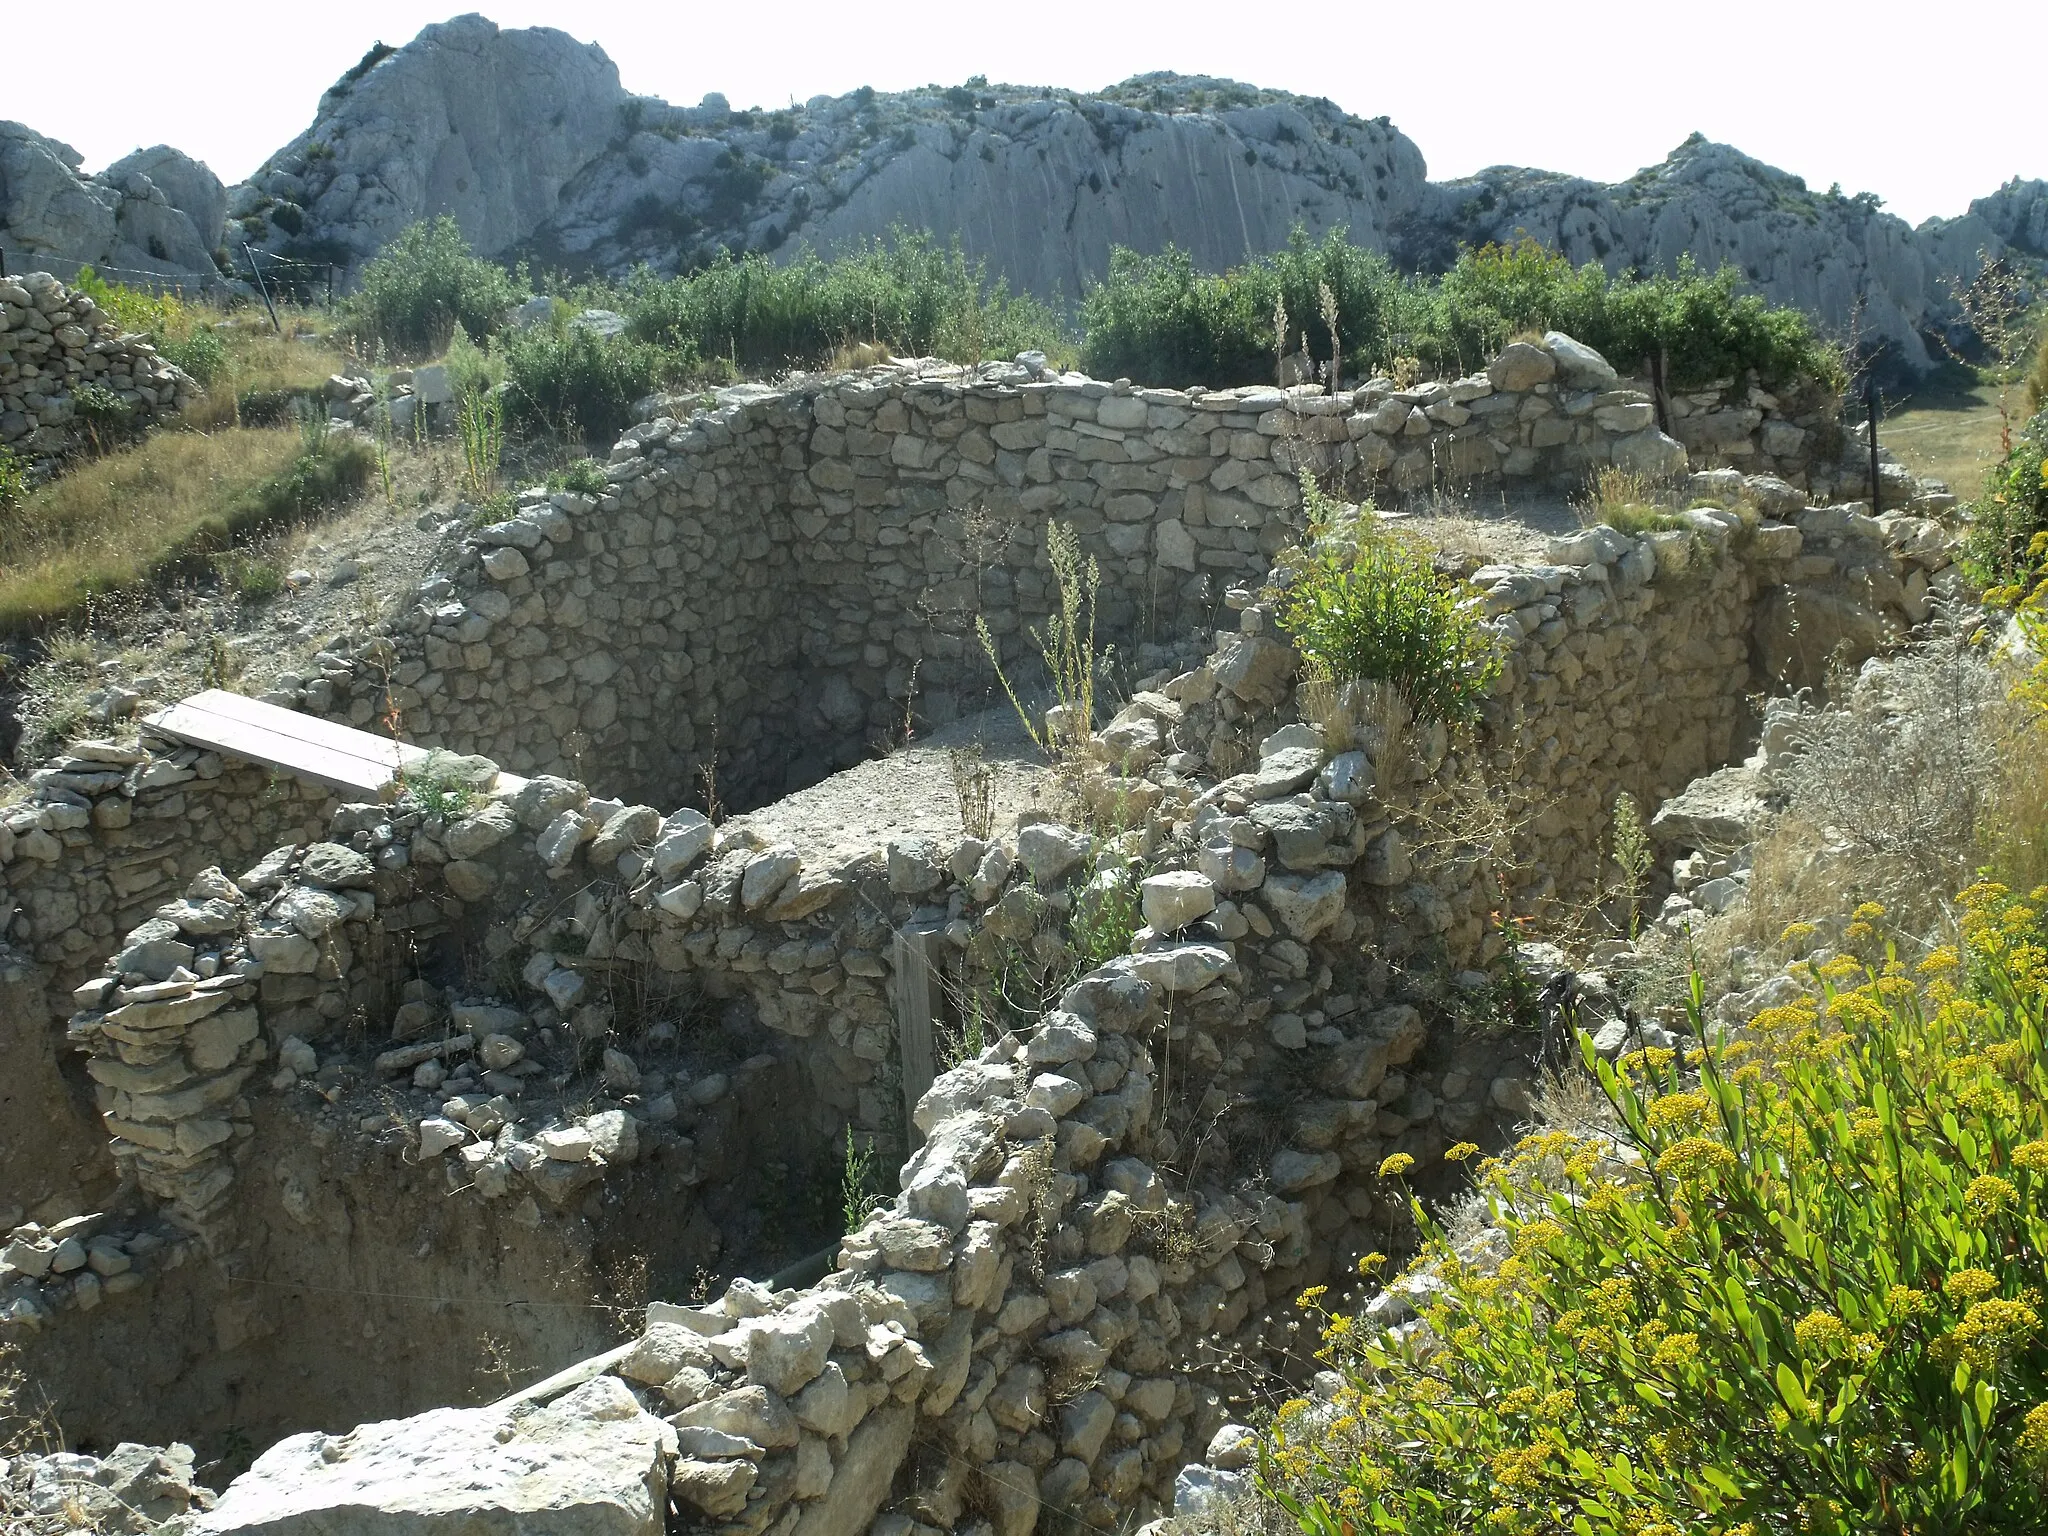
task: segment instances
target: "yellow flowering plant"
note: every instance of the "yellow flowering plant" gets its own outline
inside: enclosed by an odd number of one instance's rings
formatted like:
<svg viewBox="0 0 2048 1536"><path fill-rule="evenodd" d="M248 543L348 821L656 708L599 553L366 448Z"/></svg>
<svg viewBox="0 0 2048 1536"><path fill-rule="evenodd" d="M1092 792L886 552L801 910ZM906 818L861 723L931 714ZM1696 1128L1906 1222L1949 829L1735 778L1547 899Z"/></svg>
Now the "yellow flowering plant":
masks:
<svg viewBox="0 0 2048 1536"><path fill-rule="evenodd" d="M1380 1334L1357 1318L1325 1331L1324 1359L1347 1378L1346 1435L1314 1434L1299 1422L1263 1464L1263 1486L1311 1536L1629 1536L1651 1530L1685 1536L1851 1536L2040 1531L2048 1516L2048 1097L2048 958L2038 904L1988 883L1963 893L1962 943L1908 973L1895 961L1825 984L1819 996L1758 1014L1745 1041L1613 1065L1580 1048L1614 1111L1613 1136L1542 1132L1480 1174L1510 1255L1490 1271L1459 1256L1421 1207L1424 1335Z"/></svg>

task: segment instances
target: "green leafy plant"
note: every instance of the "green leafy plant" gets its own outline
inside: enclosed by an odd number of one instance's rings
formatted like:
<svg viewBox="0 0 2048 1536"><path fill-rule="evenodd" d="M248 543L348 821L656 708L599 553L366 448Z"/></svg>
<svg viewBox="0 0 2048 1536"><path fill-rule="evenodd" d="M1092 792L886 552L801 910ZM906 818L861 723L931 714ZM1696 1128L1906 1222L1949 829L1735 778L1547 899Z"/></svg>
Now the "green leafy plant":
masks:
<svg viewBox="0 0 2048 1536"><path fill-rule="evenodd" d="M73 405L78 420L84 425L95 452L103 454L131 432L134 419L134 408L111 388L95 383L84 383L75 387L72 393Z"/></svg>
<svg viewBox="0 0 2048 1536"><path fill-rule="evenodd" d="M664 348L628 335L604 336L587 327L559 321L506 335L503 345L511 382L510 401L513 417L523 424L540 428L568 422L587 440L610 441L631 422L633 403L666 384L681 382L696 370L697 356L692 348Z"/></svg>
<svg viewBox="0 0 2048 1536"><path fill-rule="evenodd" d="M1642 904L1647 892L1647 878L1654 861L1654 849L1635 797L1623 791L1616 799L1611 816L1611 853L1621 875L1619 896L1626 906L1628 936L1632 943L1639 934Z"/></svg>
<svg viewBox="0 0 2048 1536"><path fill-rule="evenodd" d="M180 368L203 387L210 387L227 376L230 369L230 360L227 345L218 332L207 326L200 326L183 339L158 341L158 349L165 359Z"/></svg>
<svg viewBox="0 0 2048 1536"><path fill-rule="evenodd" d="M1284 1407L1268 1436L1263 1483L1311 1536L1448 1536L1470 1532L1595 1536L1853 1536L2037 1531L2048 1478L2048 1059L2048 958L2038 900L1985 884L1962 893L1962 943L1932 952L1911 977L1885 949L1880 907L1859 908L1843 932L1848 950L1819 967L1818 993L1757 1014L1746 1037L1677 1057L1654 1049L1610 1065L1579 1040L1615 1122L1611 1134L1543 1131L1482 1171L1481 1184L1507 1256L1484 1266L1455 1246L1411 1196L1434 1286L1418 1303L1429 1343L1378 1336L1358 1317L1326 1315L1323 1356L1346 1380L1329 1411ZM1380 1170L1398 1181L1415 1160L1397 1153Z"/></svg>
<svg viewBox="0 0 2048 1536"><path fill-rule="evenodd" d="M1479 368L1517 333L1559 328L1629 369L1656 353L1665 356L1674 384L1697 383L1754 368L1770 383L1813 378L1840 388L1846 377L1839 354L1800 312L1744 291L1742 274L1731 265L1709 275L1684 257L1671 275L1608 275L1597 262L1578 267L1531 239L1463 251L1444 276L1404 276L1336 230L1317 242L1297 228L1285 249L1219 274L1201 273L1187 254L1172 248L1152 256L1114 248L1107 277L1083 299L1084 367L1098 377L1126 376L1147 384L1227 386L1270 382L1276 347L1275 316L1319 316L1302 334L1319 374L1341 364L1340 339L1360 372L1396 372L1407 358L1443 375ZM1282 334L1276 344L1286 354L1296 338Z"/></svg>
<svg viewBox="0 0 2048 1536"><path fill-rule="evenodd" d="M241 602L254 604L275 597L283 588L283 575L273 563L238 554L225 557L217 563L222 579Z"/></svg>
<svg viewBox="0 0 2048 1536"><path fill-rule="evenodd" d="M1973 503L1961 561L1971 578L1985 588L1986 602L2011 608L2027 602L2048 575L2048 410L2037 413L2014 440L2011 451L1990 474L1983 494Z"/></svg>
<svg viewBox="0 0 2048 1536"><path fill-rule="evenodd" d="M549 489L593 496L602 494L607 484L606 468L595 459L584 457L548 474L546 482Z"/></svg>
<svg viewBox="0 0 2048 1536"><path fill-rule="evenodd" d="M1099 563L1093 555L1083 557L1078 536L1070 524L1050 523L1046 532L1047 553L1058 593L1058 607L1043 624L1028 631L1049 673L1056 704L1044 720L1036 720L1023 703L1003 667L998 646L984 616L976 615L976 634L1001 686L1032 741L1049 757L1059 761L1078 751L1093 729L1098 658L1095 639L1096 597L1100 582Z"/></svg>
<svg viewBox="0 0 2048 1536"><path fill-rule="evenodd" d="M453 216L445 215L410 226L363 269L358 290L344 308L344 326L363 343L379 342L403 356L430 356L444 346L458 323L474 337L494 333L520 296L520 285L506 269L472 255Z"/></svg>
<svg viewBox="0 0 2048 1536"><path fill-rule="evenodd" d="M1309 544L1282 557L1278 583L1279 621L1314 673L1333 682L1367 680L1385 683L1401 696L1418 721L1471 722L1500 673L1502 658L1457 584L1437 574L1425 549L1374 527L1369 508L1338 526L1338 509L1320 490L1311 474L1303 473L1303 489L1310 520Z"/></svg>
<svg viewBox="0 0 2048 1536"><path fill-rule="evenodd" d="M0 513L13 512L26 500L30 487L29 474L29 462L7 447L0 447Z"/></svg>
<svg viewBox="0 0 2048 1536"><path fill-rule="evenodd" d="M858 1229L867 1218L886 1198L880 1190L873 1139L858 1138L849 1126L844 1134L840 1184L842 1233L850 1233Z"/></svg>
<svg viewBox="0 0 2048 1536"><path fill-rule="evenodd" d="M1035 348L1058 356L1072 351L1060 316L1040 302L988 277L984 263L969 260L957 240L943 245L925 233L896 228L883 238L859 244L828 262L806 249L779 263L757 253L736 259L722 252L701 270L668 280L644 275L629 284L621 302L631 336L675 352L682 359L728 359L740 369L760 371L823 364L844 346L875 343L900 356L938 356L967 363Z"/></svg>

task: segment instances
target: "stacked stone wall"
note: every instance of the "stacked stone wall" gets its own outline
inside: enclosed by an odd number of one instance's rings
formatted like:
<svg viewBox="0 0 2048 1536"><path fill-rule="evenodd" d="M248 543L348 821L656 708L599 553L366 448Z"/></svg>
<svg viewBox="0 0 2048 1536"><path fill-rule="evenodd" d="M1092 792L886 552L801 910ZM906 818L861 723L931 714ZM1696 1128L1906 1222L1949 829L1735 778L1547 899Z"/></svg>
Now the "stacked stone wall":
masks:
<svg viewBox="0 0 2048 1536"><path fill-rule="evenodd" d="M1400 391L1381 379L1334 397L1312 388L1156 391L1009 366L893 365L854 375L723 391L717 406L632 427L613 450L602 495L528 495L512 518L476 531L454 569L431 578L388 633L322 657L320 676L297 680L307 706L367 726L394 702L414 740L484 754L512 769L596 780L625 797L666 805L699 792L708 766L727 804L756 805L867 755L911 713L932 726L989 702L995 682L974 627L983 618L1011 672L1028 678L1037 665L1028 633L1058 602L1045 545L1050 522L1070 524L1101 570L1098 635L1129 653L1212 625L1231 587L1255 584L1302 525L1299 467L1358 491L1509 482L1582 488L1590 469L1614 461L1664 475L1686 468L1687 451L1655 427L1655 406L1586 349L1559 336L1509 348L1485 374ZM1716 422L1700 454L1805 477L1818 435L1746 383L1731 394L1768 403L1725 406L1716 390L1667 404L1684 422Z"/></svg>
<svg viewBox="0 0 2048 1536"><path fill-rule="evenodd" d="M71 290L46 272L33 272L14 279L0 278L0 446L46 466L86 445L89 433L78 409L77 390L88 383L109 390L129 409L126 427L137 430L184 411L199 388L188 375L163 359L142 336L122 334L87 294Z"/></svg>

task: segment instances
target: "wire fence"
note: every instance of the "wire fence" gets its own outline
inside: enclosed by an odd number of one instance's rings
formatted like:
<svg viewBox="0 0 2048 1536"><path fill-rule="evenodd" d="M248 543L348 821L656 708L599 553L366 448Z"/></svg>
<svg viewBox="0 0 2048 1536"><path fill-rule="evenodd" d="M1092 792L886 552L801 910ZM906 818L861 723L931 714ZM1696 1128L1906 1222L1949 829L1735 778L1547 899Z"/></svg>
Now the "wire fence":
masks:
<svg viewBox="0 0 2048 1536"><path fill-rule="evenodd" d="M98 276L182 298L237 293L257 294L268 287L272 295L305 304L318 294L331 304L341 267L337 263L305 261L244 245L242 251L246 272L191 271L168 267L136 269L64 253L0 245L0 279L44 270L63 281L75 283L80 272L88 267Z"/></svg>

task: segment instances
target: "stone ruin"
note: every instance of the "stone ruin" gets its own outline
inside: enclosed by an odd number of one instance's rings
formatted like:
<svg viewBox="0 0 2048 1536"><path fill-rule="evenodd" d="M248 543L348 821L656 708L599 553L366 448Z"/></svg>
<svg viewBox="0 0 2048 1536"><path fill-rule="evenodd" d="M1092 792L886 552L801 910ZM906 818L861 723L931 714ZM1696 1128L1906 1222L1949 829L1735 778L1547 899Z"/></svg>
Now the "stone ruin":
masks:
<svg viewBox="0 0 2048 1536"><path fill-rule="evenodd" d="M124 430L140 429L183 413L200 389L191 377L162 358L142 336L123 333L86 293L70 289L46 272L33 272L14 279L0 278L0 446L45 470L89 441L76 393L82 385L95 385L109 391L130 412Z"/></svg>
<svg viewBox="0 0 2048 1536"><path fill-rule="evenodd" d="M1739 758L1758 728L1749 701L1900 643L1960 586L1940 524L1909 510L1876 519L1776 476L1700 470L1679 528L1633 538L1602 526L1551 539L1545 562L1464 569L1506 666L1475 738L1455 743L1372 692L1306 683L1264 586L1273 555L1302 536L1296 468L1369 475L1383 454L1452 452L1471 404L1507 397L1516 422L1578 422L1532 466L1553 477L1656 429L1585 380L1582 350L1557 337L1449 394L1137 391L1004 365L963 373L898 368L760 392L628 432L600 497L528 493L382 634L338 644L273 698L364 724L394 707L443 753L383 801L348 800L170 737L76 745L0 815L7 1159L16 1224L0 1260L0 1321L75 1438L277 1442L187 1530L430 1529L463 1509L600 1531L1019 1536L1064 1517L1104 1531L1195 1506L1248 1455L1229 1408L1247 1365L1286 1374L1290 1298L1407 1239L1406 1210L1375 1170L1405 1152L1425 1198L1454 1192L1451 1145L1501 1146L1529 1107L1542 1040L1502 1024L1503 913L1590 898L1617 794L1661 807L1668 856L1712 842L1680 792ZM1101 562L1101 628L1144 667L1054 800L1001 790L1023 771L991 759L989 799L907 793L873 740L910 702L938 725L990 696L968 621L979 612L1007 653L1055 601L1042 550L1055 517ZM970 1016L969 979L1027 965L1048 989L1009 1016ZM842 1238L842 1166L865 1146L902 1166ZM1510 843L1488 843L1453 812L1482 771L1504 786ZM541 1381L473 1408L479 1343ZM1128 910L1129 952L1082 954L1086 923ZM739 816L679 804L708 764ZM1756 461L1823 483L1846 472L1755 445ZM1688 891L1743 874L1687 861ZM860 802L869 815L822 825L813 807ZM1528 945L1525 968L1563 968L1566 956ZM33 1478L94 1482L114 1461Z"/></svg>

